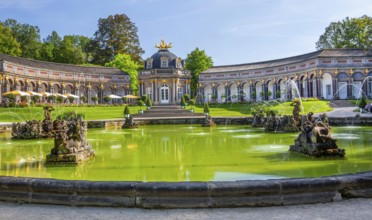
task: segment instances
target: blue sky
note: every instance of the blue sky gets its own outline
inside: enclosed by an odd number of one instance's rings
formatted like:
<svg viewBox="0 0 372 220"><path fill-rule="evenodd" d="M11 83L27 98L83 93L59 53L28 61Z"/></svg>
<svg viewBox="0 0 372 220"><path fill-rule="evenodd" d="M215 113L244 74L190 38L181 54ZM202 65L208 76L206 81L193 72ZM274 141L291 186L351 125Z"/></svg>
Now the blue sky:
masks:
<svg viewBox="0 0 372 220"><path fill-rule="evenodd" d="M365 14L372 16L372 0L103 0L0 0L0 20L4 21L8 18L15 18L18 22L38 26L43 39L54 30L62 36L69 34L77 34L92 37L97 28L98 18L104 18L116 14L126 14L137 27L141 46L145 51L144 60L157 51L154 45L162 39L173 44L171 51L181 58L186 58L187 54L197 47L204 50L213 60L215 65L225 65L256 62L293 56L311 52L316 50L315 43L328 25L333 21L339 21L347 17L359 17Z"/></svg>

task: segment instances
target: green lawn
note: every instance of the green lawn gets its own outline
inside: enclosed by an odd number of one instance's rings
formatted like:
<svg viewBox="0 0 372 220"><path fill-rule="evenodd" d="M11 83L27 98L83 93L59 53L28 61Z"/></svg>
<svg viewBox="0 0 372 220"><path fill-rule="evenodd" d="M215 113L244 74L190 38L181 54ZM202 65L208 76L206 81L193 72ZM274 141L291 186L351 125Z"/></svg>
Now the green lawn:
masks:
<svg viewBox="0 0 372 220"><path fill-rule="evenodd" d="M59 114L65 111L75 111L84 114L86 120L115 119L119 119L123 118L124 106L97 106L91 107L83 106L77 107L59 106L61 107L56 106L52 114L53 119ZM17 122L35 119L38 120L43 120L43 107L27 107L23 108L0 108L0 122ZM251 116L255 106L259 104L242 104L235 103L231 104L210 104L210 116ZM332 109L329 105L329 101L303 101L304 113L306 114L311 111L317 113L331 111ZM292 102L279 103L271 102L269 103L263 104L266 108L270 108L277 111L281 115L292 115L293 106L291 104ZM193 106L195 112L202 113L204 108L201 104L197 106ZM139 107L135 106L130 106L130 112L133 114L138 113ZM190 105L186 108L189 109Z"/></svg>
<svg viewBox="0 0 372 220"><path fill-rule="evenodd" d="M291 102L278 103L273 101L274 102L270 102L263 104L241 104L236 103L226 104L209 104L210 112L210 116L247 116L252 115L252 110L253 112L255 107L261 108L262 105L266 108L269 108L278 112L279 115L291 115L294 107ZM302 101L304 113L305 115L309 112L317 113L326 112L333 110L329 105L329 101ZM203 113L203 105L193 106L195 112L199 113Z"/></svg>

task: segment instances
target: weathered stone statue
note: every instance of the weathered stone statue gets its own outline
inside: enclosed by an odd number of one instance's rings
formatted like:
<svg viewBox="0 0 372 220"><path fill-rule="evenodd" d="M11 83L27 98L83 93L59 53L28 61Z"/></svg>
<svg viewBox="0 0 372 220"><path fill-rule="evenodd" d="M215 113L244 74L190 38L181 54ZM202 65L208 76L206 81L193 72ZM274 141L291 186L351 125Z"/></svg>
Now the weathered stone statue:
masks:
<svg viewBox="0 0 372 220"><path fill-rule="evenodd" d="M210 115L206 115L206 116L202 124L200 125L203 127L211 127L216 126L216 125L215 121L214 123L211 116Z"/></svg>
<svg viewBox="0 0 372 220"><path fill-rule="evenodd" d="M81 116L76 115L72 112L65 118L58 119L53 122L54 146L51 150L50 154L46 156L46 163L69 163L76 164L93 156L94 156L94 151L92 150L85 137L86 125Z"/></svg>
<svg viewBox="0 0 372 220"><path fill-rule="evenodd" d="M32 121L27 121L24 123L13 123L12 126L12 138L17 139L32 139L41 138L42 136L42 125L40 121L34 120L30 120Z"/></svg>
<svg viewBox="0 0 372 220"><path fill-rule="evenodd" d="M124 123L122 127L124 129L134 128L138 128L138 126L134 121L132 115L127 116L129 117L125 117L125 119Z"/></svg>
<svg viewBox="0 0 372 220"><path fill-rule="evenodd" d="M289 150L299 153L317 157L328 156L335 156L344 157L345 153L345 149L339 149L336 143L336 140L331 137L331 129L328 123L328 118L326 114L322 114L319 118L315 120L311 111L310 113L305 116L302 116L301 123L301 129L300 133L296 139L294 145L291 145Z"/></svg>
<svg viewBox="0 0 372 220"><path fill-rule="evenodd" d="M260 110L258 111L254 113L253 112L253 116L252 127L263 127L264 121L264 114L262 110Z"/></svg>
<svg viewBox="0 0 372 220"><path fill-rule="evenodd" d="M44 119L42 122L38 120L35 120L27 121L24 123L13 123L12 128L12 138L17 139L27 139L46 138L53 137L52 128L52 124L51 113L54 109L54 108L47 106L45 107L44 108Z"/></svg>

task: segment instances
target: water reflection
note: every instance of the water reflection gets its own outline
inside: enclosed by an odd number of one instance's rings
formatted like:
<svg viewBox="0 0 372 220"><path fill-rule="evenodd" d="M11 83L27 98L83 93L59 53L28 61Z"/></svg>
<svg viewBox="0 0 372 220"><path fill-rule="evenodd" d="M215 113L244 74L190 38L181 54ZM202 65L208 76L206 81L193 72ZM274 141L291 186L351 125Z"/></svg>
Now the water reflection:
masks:
<svg viewBox="0 0 372 220"><path fill-rule="evenodd" d="M227 126L212 128L203 128L199 126L166 125L168 126L154 125L132 130L114 130L90 129L88 133L88 139L96 153L96 157L79 166L44 166L44 159L53 145L53 139L47 139L28 141L19 141L11 140L9 134L0 134L0 147L0 175L15 176L27 176L64 179L108 180L147 181L197 181L256 179L265 179L289 177L313 177L371 170L372 163L372 150L369 146L370 127L359 127L359 129L339 128L334 128L334 135L338 139L338 145L347 151L346 160L321 159L311 158L288 152L289 145L293 144L293 140L296 135L292 133L264 133L262 129L256 129L245 126Z"/></svg>

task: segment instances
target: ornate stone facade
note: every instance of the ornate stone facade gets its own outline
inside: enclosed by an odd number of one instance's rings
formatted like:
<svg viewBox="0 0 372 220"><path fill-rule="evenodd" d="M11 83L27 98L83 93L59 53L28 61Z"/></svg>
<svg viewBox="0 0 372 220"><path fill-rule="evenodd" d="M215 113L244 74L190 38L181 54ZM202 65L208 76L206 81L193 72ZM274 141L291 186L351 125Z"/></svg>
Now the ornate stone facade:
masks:
<svg viewBox="0 0 372 220"><path fill-rule="evenodd" d="M80 97L86 97L88 103L92 103L92 97L97 96L102 103L103 96L114 94L121 96L131 93L129 75L115 68L101 67L89 67L73 65L54 63L32 60L0 54L0 99L3 93L14 90L27 91L57 93L64 94L68 93L76 95Z"/></svg>
<svg viewBox="0 0 372 220"><path fill-rule="evenodd" d="M269 61L245 64L225 66L216 66L211 68L200 74L199 79L199 98L203 98L205 102L212 101L222 102L227 101L236 102L240 101L255 100L289 99L299 94L302 97L316 97L322 99L346 99L357 98L364 94L369 97L372 97L372 50L348 49L326 49L298 56Z"/></svg>
<svg viewBox="0 0 372 220"><path fill-rule="evenodd" d="M183 60L172 53L168 49L172 47L171 43L167 44L163 41L155 46L160 50L149 58L145 60L144 65L145 69L139 73L138 79L139 77L140 86L139 93L141 96L146 94L153 101L154 105L158 105L177 104L181 101L181 97L186 94L190 94L190 85L191 75L189 71L185 70Z"/></svg>
<svg viewBox="0 0 372 220"><path fill-rule="evenodd" d="M372 50L348 49L325 49L303 55L275 60L254 63L212 67L199 75L199 83L198 100L222 102L235 102L253 100L290 99L298 94L302 97L316 97L322 99L345 99L358 98L363 94L372 98ZM14 90L59 93L63 94L68 93L86 97L89 103L92 103L91 97L96 96L102 101L103 96L114 94L121 96L131 94L129 75L115 68L99 67L89 67L36 61L4 55L0 55L0 98L2 93ZM167 104L178 104L183 94L190 94L190 84L191 76L190 72L184 69L184 61L169 51L172 45L163 41L155 46L160 50L144 62L144 70L139 73L139 96L146 94L152 99L154 105Z"/></svg>

